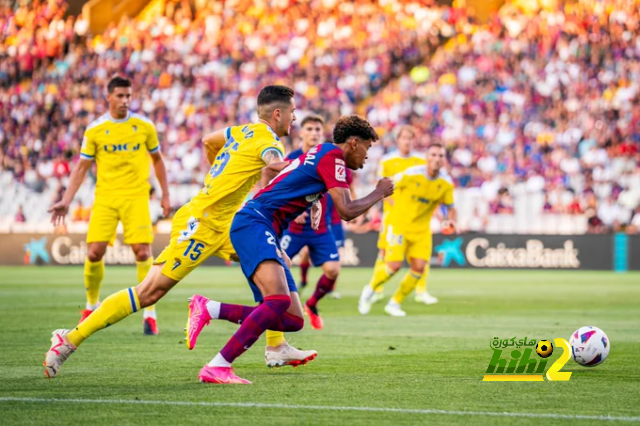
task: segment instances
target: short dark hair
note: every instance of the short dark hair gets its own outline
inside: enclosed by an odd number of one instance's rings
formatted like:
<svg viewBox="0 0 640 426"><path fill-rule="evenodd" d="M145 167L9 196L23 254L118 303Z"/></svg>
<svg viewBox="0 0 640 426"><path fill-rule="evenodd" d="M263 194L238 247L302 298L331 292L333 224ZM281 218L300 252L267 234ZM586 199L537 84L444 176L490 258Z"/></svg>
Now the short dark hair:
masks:
<svg viewBox="0 0 640 426"><path fill-rule="evenodd" d="M289 103L290 99L294 97L294 90L286 86L280 85L269 85L271 86L266 86L260 91L258 95L257 102L258 107L263 106L269 105L275 103Z"/></svg>
<svg viewBox="0 0 640 426"><path fill-rule="evenodd" d="M300 126L301 128L305 126L308 122L314 123L316 122L322 124L320 125L324 125L325 123L324 119L319 115L311 114L305 117L302 121Z"/></svg>
<svg viewBox="0 0 640 426"><path fill-rule="evenodd" d="M357 115L341 117L337 122L333 131L333 140L334 144L341 144L346 142L349 137L355 136L365 140L370 140L377 141L379 137L375 130L367 120Z"/></svg>
<svg viewBox="0 0 640 426"><path fill-rule="evenodd" d="M436 142L432 143L431 143L427 146L427 150L428 150L435 147L436 148L443 148L445 147L441 144Z"/></svg>
<svg viewBox="0 0 640 426"><path fill-rule="evenodd" d="M111 79L107 86L108 93L112 93L115 88L119 87L128 88L128 87L132 87L131 81L128 79L124 77L120 76L116 76L112 78Z"/></svg>

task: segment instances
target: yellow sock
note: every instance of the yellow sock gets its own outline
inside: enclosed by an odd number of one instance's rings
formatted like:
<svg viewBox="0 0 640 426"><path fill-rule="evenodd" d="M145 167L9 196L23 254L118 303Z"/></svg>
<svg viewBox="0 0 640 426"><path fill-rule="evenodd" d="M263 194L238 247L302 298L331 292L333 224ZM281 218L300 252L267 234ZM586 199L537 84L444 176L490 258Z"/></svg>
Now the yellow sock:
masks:
<svg viewBox="0 0 640 426"><path fill-rule="evenodd" d="M140 309L140 303L135 288L132 287L113 294L106 298L103 302L94 312L67 335L70 342L76 346L78 346L87 338L96 332L108 326L115 324Z"/></svg>
<svg viewBox="0 0 640 426"><path fill-rule="evenodd" d="M266 330L266 342L267 346L276 347L285 342L284 333L279 331Z"/></svg>
<svg viewBox="0 0 640 426"><path fill-rule="evenodd" d="M153 264L153 258L151 257L144 261L136 261L137 277L138 283L142 282L148 273ZM144 308L144 314L145 318L150 317L155 318L155 305L151 305L151 306Z"/></svg>
<svg viewBox="0 0 640 426"><path fill-rule="evenodd" d="M402 279L398 288L392 297L392 301L398 304L402 303L406 296L410 294L415 288L421 277L421 273L411 270L410 270Z"/></svg>
<svg viewBox="0 0 640 426"><path fill-rule="evenodd" d="M430 267L429 269L429 265L426 265L424 271L417 284L415 290L416 294L420 294L426 292L427 286L427 281L429 273Z"/></svg>
<svg viewBox="0 0 640 426"><path fill-rule="evenodd" d="M374 268L374 273L369 285L374 291L378 289L383 287L384 283L385 283L395 274L388 267L385 263L381 263L378 267Z"/></svg>
<svg viewBox="0 0 640 426"><path fill-rule="evenodd" d="M101 284L104 276L104 261L102 260L96 262L92 262L86 257L84 267L84 279L86 291L87 304L95 306L98 304Z"/></svg>
<svg viewBox="0 0 640 426"><path fill-rule="evenodd" d="M374 266L374 270L379 267L379 266L384 264L384 258L382 257L378 257ZM384 289L384 285L381 285L375 289L375 292L378 293L382 293Z"/></svg>

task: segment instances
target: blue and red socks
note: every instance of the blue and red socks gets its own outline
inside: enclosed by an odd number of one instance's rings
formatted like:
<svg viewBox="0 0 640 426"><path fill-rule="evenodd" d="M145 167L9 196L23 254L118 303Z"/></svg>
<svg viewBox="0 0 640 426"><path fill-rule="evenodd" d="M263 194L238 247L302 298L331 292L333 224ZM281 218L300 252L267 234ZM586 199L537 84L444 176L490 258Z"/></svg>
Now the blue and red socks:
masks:
<svg viewBox="0 0 640 426"><path fill-rule="evenodd" d="M232 362L250 348L267 329L279 331L289 331L287 330L277 330L283 326L283 317L291 304L291 297L288 295L274 295L265 297L263 303L253 309L252 312L243 319L241 314L249 311L242 309L238 309L238 305L226 305L224 309L235 322L241 321L241 326L219 353L228 363ZM221 319L223 309L221 305ZM289 317L298 318L291 315Z"/></svg>
<svg viewBox="0 0 640 426"><path fill-rule="evenodd" d="M315 310L317 303L327 294L333 291L335 285L336 279L330 279L325 275L323 274L317 283L316 288L313 294L309 300L306 303L307 306Z"/></svg>

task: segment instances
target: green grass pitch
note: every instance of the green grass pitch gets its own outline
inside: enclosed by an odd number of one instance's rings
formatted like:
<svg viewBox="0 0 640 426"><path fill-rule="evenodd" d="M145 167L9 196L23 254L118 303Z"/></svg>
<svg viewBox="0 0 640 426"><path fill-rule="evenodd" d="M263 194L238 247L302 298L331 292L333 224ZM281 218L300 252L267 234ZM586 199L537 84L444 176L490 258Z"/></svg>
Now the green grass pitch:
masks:
<svg viewBox="0 0 640 426"><path fill-rule="evenodd" d="M46 380L41 366L52 329L73 327L85 302L81 268L30 267L0 268L0 425L25 424L154 424L364 425L375 424L539 424L543 422L602 423L600 416L610 416L615 424L640 423L640 275L587 272L435 270L431 273L429 290L441 300L437 305L425 306L406 300L407 318L385 317L382 304L375 305L369 317L357 314L357 296L372 272L367 269L344 269L338 284L342 300L324 299L320 306L326 329L317 332L307 327L301 332L287 336L296 347L317 349L320 356L306 367L268 370L263 363L264 338L236 362L236 373L254 382L253 386L218 386L197 384L197 371L214 356L238 326L215 321L203 331L195 351L185 349L183 329L186 318L188 297L197 292L221 301L250 304L250 291L238 268L199 268L158 304L160 336L143 337L140 313L95 335L65 364L58 379ZM567 338L582 325L597 325L609 335L613 349L605 363L589 370L570 361L563 370L574 372L569 382L490 383L481 381L492 354L488 344L496 337ZM134 267L107 267L101 297L134 284ZM385 288L388 296L397 286L398 276ZM311 272L312 281L318 277L318 270ZM549 360L558 359L559 350Z"/></svg>

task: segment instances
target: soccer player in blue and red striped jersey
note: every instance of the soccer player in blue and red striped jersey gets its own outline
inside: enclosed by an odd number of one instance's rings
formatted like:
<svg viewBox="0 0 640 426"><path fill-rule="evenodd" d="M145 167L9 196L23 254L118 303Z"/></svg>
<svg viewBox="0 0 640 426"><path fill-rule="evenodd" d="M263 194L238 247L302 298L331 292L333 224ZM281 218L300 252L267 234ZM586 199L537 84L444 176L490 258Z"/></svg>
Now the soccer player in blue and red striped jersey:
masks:
<svg viewBox="0 0 640 426"><path fill-rule="evenodd" d="M341 118L334 128L334 143L320 144L290 164L236 214L232 224L230 235L244 273L259 305L255 307L232 305L211 301L218 304L220 312L236 312L233 318L211 318L228 320L241 324L239 329L217 355L200 371L199 378L201 382L247 384L251 382L234 375L231 364L256 342L266 329L286 332L299 331L303 326L303 312L296 286L290 271L290 260L280 247L280 239L290 223L329 191L342 219L352 220L365 212L385 197L392 195L394 188L392 181L386 178L380 180L373 191L362 199L352 200L346 177L346 169L359 169L363 167L371 144L378 139L376 132L365 119L355 115Z"/></svg>
<svg viewBox="0 0 640 426"><path fill-rule="evenodd" d="M314 266L322 268L323 272L310 299L304 304L304 310L309 317L312 328L318 330L323 328L323 321L318 312L317 304L324 296L333 291L337 279L340 272L340 262L338 248L328 221L331 213L328 208L329 194L320 200L322 211L317 229L313 229L310 215L306 213L295 219L284 233L281 239L281 247L291 259L300 252L302 256L301 265L303 278L305 282L305 264L310 259ZM303 119L301 126L302 147L289 154L287 160L294 160L302 156L320 143L323 133L324 120L318 115L309 115ZM275 332L267 331L267 347L281 342L272 339L276 338L283 339L282 335ZM346 168L347 184L351 184L352 179L350 170ZM308 251L303 249L307 247Z"/></svg>

